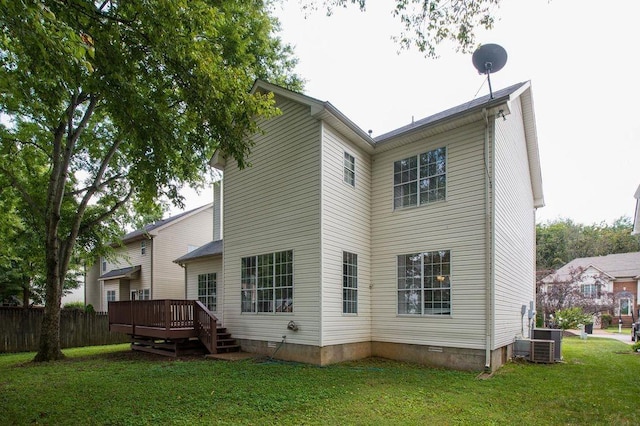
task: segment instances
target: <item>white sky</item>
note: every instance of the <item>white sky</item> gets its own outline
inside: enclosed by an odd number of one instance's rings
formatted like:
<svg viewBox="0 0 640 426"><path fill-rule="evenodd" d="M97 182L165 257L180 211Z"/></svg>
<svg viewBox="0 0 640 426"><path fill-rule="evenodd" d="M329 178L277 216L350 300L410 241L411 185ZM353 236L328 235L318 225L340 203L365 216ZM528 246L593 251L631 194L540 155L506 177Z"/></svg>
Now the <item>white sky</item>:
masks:
<svg viewBox="0 0 640 426"><path fill-rule="evenodd" d="M621 216L632 216L636 205L633 195L640 182L640 139L638 59L640 0L599 1L593 0L502 0L495 29L477 34L478 43L497 43L508 51L507 65L490 78L494 91L518 82L532 80L546 206L537 211L538 223L565 217L586 224L612 221ZM399 33L399 23L390 16L394 0L369 0L366 13L359 12L355 6L338 10L331 18L318 11L305 18L297 0L286 0L275 11L281 22L283 40L294 46L299 62L296 70L306 81L305 94L331 103L364 130L372 129L374 137L416 120L488 93L486 77L478 74L471 62L471 54L456 53L451 45L439 46L440 60L426 59L416 51L398 53L398 46L390 38ZM188 209L210 201L210 194L204 192L199 199L189 198Z"/></svg>

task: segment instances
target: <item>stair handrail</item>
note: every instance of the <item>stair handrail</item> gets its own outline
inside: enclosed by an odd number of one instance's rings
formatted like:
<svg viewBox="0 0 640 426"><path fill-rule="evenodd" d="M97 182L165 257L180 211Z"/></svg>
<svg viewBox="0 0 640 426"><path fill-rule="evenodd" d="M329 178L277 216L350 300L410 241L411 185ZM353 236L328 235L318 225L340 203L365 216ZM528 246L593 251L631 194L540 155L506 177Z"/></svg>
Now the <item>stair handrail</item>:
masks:
<svg viewBox="0 0 640 426"><path fill-rule="evenodd" d="M217 319L213 313L200 301L196 300L194 304L194 316L193 320L194 328L198 337L200 340L211 354L217 353Z"/></svg>

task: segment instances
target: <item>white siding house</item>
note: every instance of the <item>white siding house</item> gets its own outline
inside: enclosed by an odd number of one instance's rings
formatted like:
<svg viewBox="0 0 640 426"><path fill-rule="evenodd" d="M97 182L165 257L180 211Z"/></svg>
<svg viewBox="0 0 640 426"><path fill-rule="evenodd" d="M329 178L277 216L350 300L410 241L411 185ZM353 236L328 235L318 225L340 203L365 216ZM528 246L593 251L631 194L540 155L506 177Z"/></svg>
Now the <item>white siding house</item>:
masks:
<svg viewBox="0 0 640 426"><path fill-rule="evenodd" d="M218 316L245 350L322 365L371 355L465 369L496 369L509 358L515 337L527 332L528 324L520 310L535 300L535 210L544 204L530 82L520 83L486 96L416 122L373 139L328 102L324 102L258 80L252 90L273 93L282 115L260 123L263 132L255 136L248 167L240 170L233 161L215 153L210 165L224 171L223 184L217 186L214 242L225 235L218 252L203 250L206 256L184 256L176 261L186 267L187 298L197 298L197 276L205 271L222 270L217 280Z"/></svg>
<svg viewBox="0 0 640 426"><path fill-rule="evenodd" d="M119 301L135 299L186 299L185 286L185 274L183 269L172 261L177 257L187 253L190 249L201 246L211 239L213 208L210 204L204 206L161 220L125 235L122 239L122 244L114 247L114 255L108 259L102 258L88 269L86 275L86 304L92 304L97 311L107 311L109 301Z"/></svg>

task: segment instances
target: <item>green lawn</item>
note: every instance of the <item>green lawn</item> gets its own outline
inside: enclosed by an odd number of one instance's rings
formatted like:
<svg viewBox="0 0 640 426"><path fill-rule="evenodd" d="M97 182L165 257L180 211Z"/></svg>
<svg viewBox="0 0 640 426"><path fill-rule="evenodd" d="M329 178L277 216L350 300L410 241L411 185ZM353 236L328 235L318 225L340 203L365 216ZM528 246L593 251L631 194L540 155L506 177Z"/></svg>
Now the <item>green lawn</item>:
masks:
<svg viewBox="0 0 640 426"><path fill-rule="evenodd" d="M249 361L231 363L193 358L176 360L129 351L127 345L84 348L65 350L68 360L42 364L30 363L33 354L0 354L0 424L109 424L113 425L144 424L351 424L355 425L460 424L482 425L487 424L597 424L634 425L640 423L640 354L630 353L630 346L611 339L593 338L583 341L576 338L565 338L562 345L565 362L552 365L519 362L508 364L492 377L480 380L478 373L443 370L377 359L373 359L321 368L302 364Z"/></svg>

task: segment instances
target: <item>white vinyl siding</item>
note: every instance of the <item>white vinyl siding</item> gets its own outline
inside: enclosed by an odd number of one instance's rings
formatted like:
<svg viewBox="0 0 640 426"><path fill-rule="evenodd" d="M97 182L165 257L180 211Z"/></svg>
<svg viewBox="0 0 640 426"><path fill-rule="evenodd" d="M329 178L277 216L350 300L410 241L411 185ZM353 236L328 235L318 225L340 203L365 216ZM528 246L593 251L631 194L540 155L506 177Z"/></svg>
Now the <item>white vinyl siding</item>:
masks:
<svg viewBox="0 0 640 426"><path fill-rule="evenodd" d="M372 304L376 309L372 320L372 340L376 341L480 349L484 349L485 317L485 211L484 126L481 120L444 133L432 136L373 155L372 208ZM444 247L455 255L455 288L451 295L452 316L406 316L397 314L397 255L405 253L416 253L440 250ZM447 191L446 201L428 204L419 208L393 209L393 174L395 161L445 146L447 154Z"/></svg>
<svg viewBox="0 0 640 426"><path fill-rule="evenodd" d="M279 341L287 334L287 343L320 345L320 313L322 308L320 301L320 122L309 115L309 107L276 96L277 105L283 113L279 116L259 123L263 132L253 137L255 144L247 159L251 166L239 171L234 161L228 159L225 167L223 215L224 219L225 324L233 333L235 338L265 341ZM275 315L249 315L241 313L241 258L280 251L293 250L294 260L293 280L295 284L294 299L294 312ZM299 331L287 331L287 323L292 320L300 325ZM343 164L339 161L340 171Z"/></svg>
<svg viewBox="0 0 640 426"><path fill-rule="evenodd" d="M153 299L186 299L184 269L173 261L181 256L187 254L189 245L199 247L206 244L212 240L213 214L213 206L185 218L177 220L169 226L160 229L152 240L153 272L153 288L152 295Z"/></svg>
<svg viewBox="0 0 640 426"><path fill-rule="evenodd" d="M495 284L494 295L494 349L512 343L516 336L527 332L527 315L521 316L521 308L524 304L528 310L530 302L535 300L535 213L528 161L528 155L525 142L520 101L519 97L511 106L511 114L504 120L500 118L495 121L496 131L494 199L495 204L494 227L495 240L494 257Z"/></svg>
<svg viewBox="0 0 640 426"><path fill-rule="evenodd" d="M370 295L371 273L371 238L370 217L371 201L370 195L371 185L371 162L369 154L357 148L340 133L328 125L323 126L322 174L322 286L322 346L370 341L371 314ZM358 254L358 272L357 314L343 314L343 252ZM345 151L354 155L357 168L357 183L354 188L342 182L343 172L342 160Z"/></svg>

